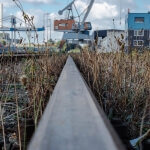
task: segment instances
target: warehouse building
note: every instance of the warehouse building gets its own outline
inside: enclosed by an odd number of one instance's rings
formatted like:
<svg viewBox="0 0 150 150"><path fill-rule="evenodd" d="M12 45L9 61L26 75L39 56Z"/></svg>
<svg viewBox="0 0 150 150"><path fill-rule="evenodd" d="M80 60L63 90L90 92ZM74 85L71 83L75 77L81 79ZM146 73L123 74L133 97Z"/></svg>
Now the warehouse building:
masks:
<svg viewBox="0 0 150 150"><path fill-rule="evenodd" d="M100 30L94 31L93 36L95 42L97 46L97 50L100 52L114 52L119 51L121 50L121 46L123 46L125 42L125 32L124 30L110 29L108 30Z"/></svg>

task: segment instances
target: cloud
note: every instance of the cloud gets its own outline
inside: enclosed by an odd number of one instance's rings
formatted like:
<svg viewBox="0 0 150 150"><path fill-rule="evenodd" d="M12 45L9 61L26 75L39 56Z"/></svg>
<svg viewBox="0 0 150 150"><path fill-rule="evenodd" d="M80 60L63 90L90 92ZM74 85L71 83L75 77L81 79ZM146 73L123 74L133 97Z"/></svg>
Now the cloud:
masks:
<svg viewBox="0 0 150 150"><path fill-rule="evenodd" d="M119 16L119 12L118 8L116 4L110 4L107 2L103 1L99 0L101 1L97 1L94 3L90 13L87 19L87 21L91 21L93 28L94 29L99 29L97 28L103 29L101 28L105 29L108 28L112 28L113 24L112 22L113 18L117 18ZM80 12L81 12L86 9L88 5L85 1L81 0L78 0L76 3L77 8L80 8Z"/></svg>
<svg viewBox="0 0 150 150"><path fill-rule="evenodd" d="M1 0L0 3L2 3L4 7L4 8L8 8L14 6L15 5L13 1L10 2L10 0Z"/></svg>
<svg viewBox="0 0 150 150"><path fill-rule="evenodd" d="M55 0L20 0L21 3L24 2L36 4L45 4L56 3ZM12 1L14 0L1 0L0 3L3 3L4 7L8 7L6 8L14 6L16 4Z"/></svg>
<svg viewBox="0 0 150 150"><path fill-rule="evenodd" d="M117 6L116 5L112 5L105 2L100 3L96 2L93 4L93 6L90 13L89 18L93 20L95 19L99 19L108 18L116 17L118 14ZM79 0L76 2L77 9L78 8L80 8L80 12L81 12L86 9L88 5L87 4L87 3L82 0L83 1Z"/></svg>
<svg viewBox="0 0 150 150"><path fill-rule="evenodd" d="M133 3L133 0L127 0L127 2L132 3Z"/></svg>
<svg viewBox="0 0 150 150"><path fill-rule="evenodd" d="M92 10L91 11L91 15L90 13L91 18L97 19L110 18L116 17L118 15L117 6L115 5L111 5L105 2L101 3L95 3L93 6Z"/></svg>
<svg viewBox="0 0 150 150"><path fill-rule="evenodd" d="M55 0L23 0L24 2L33 3L41 3L46 4L51 3Z"/></svg>

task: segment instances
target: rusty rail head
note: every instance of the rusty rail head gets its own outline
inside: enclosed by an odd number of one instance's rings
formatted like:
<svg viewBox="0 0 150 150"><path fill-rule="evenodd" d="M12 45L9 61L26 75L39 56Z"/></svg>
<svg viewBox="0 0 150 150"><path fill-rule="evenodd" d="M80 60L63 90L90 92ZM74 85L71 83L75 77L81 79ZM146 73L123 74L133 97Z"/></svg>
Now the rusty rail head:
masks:
<svg viewBox="0 0 150 150"><path fill-rule="evenodd" d="M95 98L82 77L77 68L71 57L69 57L56 86L45 111L43 116L28 148L28 150L125 150L120 140L109 122L106 117L104 113L99 106Z"/></svg>

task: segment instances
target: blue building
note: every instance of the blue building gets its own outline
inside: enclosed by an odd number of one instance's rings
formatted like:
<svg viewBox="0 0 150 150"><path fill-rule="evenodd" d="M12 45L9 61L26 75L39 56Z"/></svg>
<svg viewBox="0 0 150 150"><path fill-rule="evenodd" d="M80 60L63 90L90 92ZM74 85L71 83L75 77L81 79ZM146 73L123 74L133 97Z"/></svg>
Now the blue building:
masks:
<svg viewBox="0 0 150 150"><path fill-rule="evenodd" d="M130 46L135 48L140 47L150 48L150 12L146 13L128 13L127 17L126 18L126 42L127 46Z"/></svg>

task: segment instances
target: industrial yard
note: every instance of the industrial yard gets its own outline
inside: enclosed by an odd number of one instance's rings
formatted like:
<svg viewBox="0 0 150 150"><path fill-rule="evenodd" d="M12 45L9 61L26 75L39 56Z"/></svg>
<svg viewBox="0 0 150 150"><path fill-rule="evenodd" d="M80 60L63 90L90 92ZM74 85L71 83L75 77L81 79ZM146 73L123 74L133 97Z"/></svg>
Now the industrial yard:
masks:
<svg viewBox="0 0 150 150"><path fill-rule="evenodd" d="M48 0L42 1L1 0L0 3L0 150L101 150L150 150L150 11L150 7L143 6L138 0L132 1L124 1L118 0L117 4L115 1L80 0L65 0L61 2ZM147 12L142 12L142 7L147 8ZM112 16L107 17L107 11L110 11ZM102 13L100 18L98 12ZM146 1L147 6L150 6Z"/></svg>

